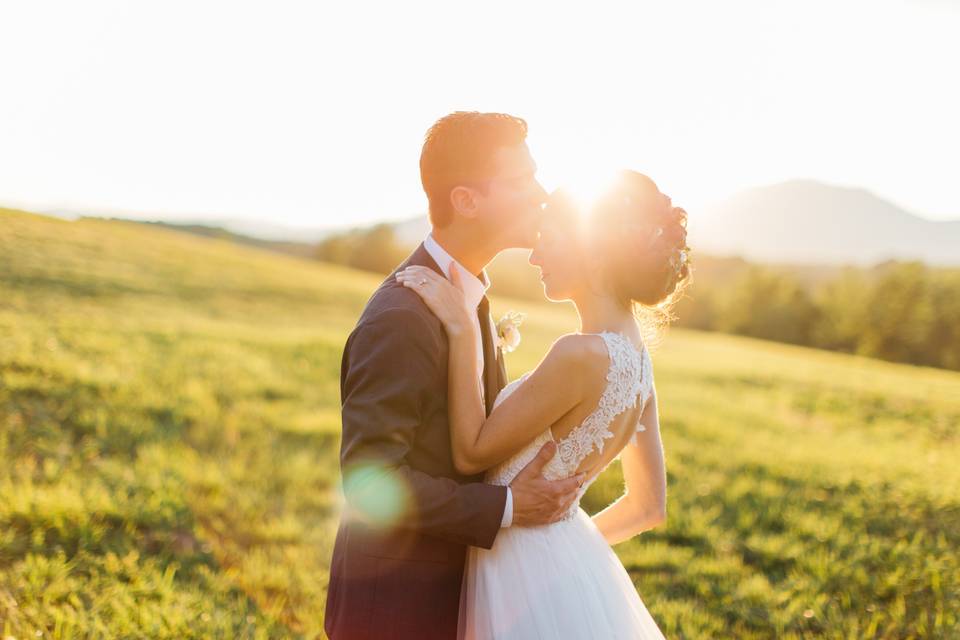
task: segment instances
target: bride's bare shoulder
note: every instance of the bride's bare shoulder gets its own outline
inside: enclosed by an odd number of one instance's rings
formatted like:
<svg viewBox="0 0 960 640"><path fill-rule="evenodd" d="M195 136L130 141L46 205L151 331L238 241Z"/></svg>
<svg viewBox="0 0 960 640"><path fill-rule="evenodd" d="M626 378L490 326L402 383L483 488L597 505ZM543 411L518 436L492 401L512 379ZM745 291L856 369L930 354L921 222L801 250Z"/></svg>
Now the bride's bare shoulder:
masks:
<svg viewBox="0 0 960 640"><path fill-rule="evenodd" d="M579 379L593 379L605 373L609 360L603 339L598 335L570 333L562 336L553 343L541 365L554 370L559 370Z"/></svg>

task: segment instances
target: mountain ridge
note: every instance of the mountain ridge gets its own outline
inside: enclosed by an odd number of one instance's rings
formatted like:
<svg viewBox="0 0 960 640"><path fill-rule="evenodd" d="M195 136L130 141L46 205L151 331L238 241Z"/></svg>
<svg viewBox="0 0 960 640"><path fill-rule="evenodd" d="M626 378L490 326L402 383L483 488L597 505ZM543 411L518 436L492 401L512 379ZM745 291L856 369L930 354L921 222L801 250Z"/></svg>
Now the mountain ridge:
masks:
<svg viewBox="0 0 960 640"><path fill-rule="evenodd" d="M960 220L932 220L916 215L863 188L837 186L811 180L793 180L743 190L691 217L691 245L717 255L741 255L750 259L768 262L836 263L864 265L893 260L920 260L934 265L951 266L960 265Z"/></svg>

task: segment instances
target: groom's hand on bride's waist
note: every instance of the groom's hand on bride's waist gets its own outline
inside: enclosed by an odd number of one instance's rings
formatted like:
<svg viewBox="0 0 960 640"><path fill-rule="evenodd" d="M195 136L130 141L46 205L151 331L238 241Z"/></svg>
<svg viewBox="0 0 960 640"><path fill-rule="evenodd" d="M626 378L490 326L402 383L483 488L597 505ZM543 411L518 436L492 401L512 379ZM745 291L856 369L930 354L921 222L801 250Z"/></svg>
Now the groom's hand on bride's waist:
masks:
<svg viewBox="0 0 960 640"><path fill-rule="evenodd" d="M556 443L548 442L541 449L536 456L514 479L510 486L513 498L513 526L534 526L547 524L561 520L576 498L584 479L583 473L565 479L553 481L545 479L542 474L543 468L556 453Z"/></svg>

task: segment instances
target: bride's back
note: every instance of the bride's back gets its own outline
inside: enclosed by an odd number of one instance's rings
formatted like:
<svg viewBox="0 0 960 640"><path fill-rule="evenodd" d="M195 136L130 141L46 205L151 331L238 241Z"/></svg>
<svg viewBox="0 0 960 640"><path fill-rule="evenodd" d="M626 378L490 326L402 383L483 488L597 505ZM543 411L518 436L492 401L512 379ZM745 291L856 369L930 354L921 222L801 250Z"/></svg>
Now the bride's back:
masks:
<svg viewBox="0 0 960 640"><path fill-rule="evenodd" d="M578 405L550 427L550 435L558 445L558 456L568 476L580 472L586 472L589 478L597 474L616 458L636 432L648 393L642 393L645 389L652 388L651 368L644 363L648 358L645 347L637 347L631 338L619 333L606 332L598 334L577 334L576 339L582 341L583 352L582 364L587 382L585 397Z"/></svg>
<svg viewBox="0 0 960 640"><path fill-rule="evenodd" d="M616 458L637 431L644 428L638 423L644 407L652 392L652 368L645 348L637 346L624 334L606 332L598 334L579 334L566 338L581 341L582 355L578 360L582 380L588 381L584 399L520 452L488 473L486 481L507 485L545 443L552 438L557 444L557 452L544 468L544 476L550 479L564 478L585 470L588 475L581 491L581 495L600 471ZM506 387L502 396L510 395L522 382L523 378ZM575 503L571 509L572 514L579 505ZM498 403L505 398L498 396Z"/></svg>

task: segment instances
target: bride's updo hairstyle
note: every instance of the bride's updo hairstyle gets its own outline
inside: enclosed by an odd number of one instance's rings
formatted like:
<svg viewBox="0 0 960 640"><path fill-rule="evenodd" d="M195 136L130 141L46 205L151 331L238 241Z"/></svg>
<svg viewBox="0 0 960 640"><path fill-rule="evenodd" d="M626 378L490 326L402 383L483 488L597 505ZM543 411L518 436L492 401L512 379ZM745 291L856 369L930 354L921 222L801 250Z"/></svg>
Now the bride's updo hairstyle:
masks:
<svg viewBox="0 0 960 640"><path fill-rule="evenodd" d="M664 328L674 319L672 310L689 283L691 274L690 249L687 245L687 213L683 208L675 206L647 175L625 169L618 174L613 185L591 204L579 221L587 257L598 266L605 284L625 308L633 310L641 324L645 339L655 343ZM559 207L571 212L571 206ZM558 196L562 199L568 198L561 192Z"/></svg>

